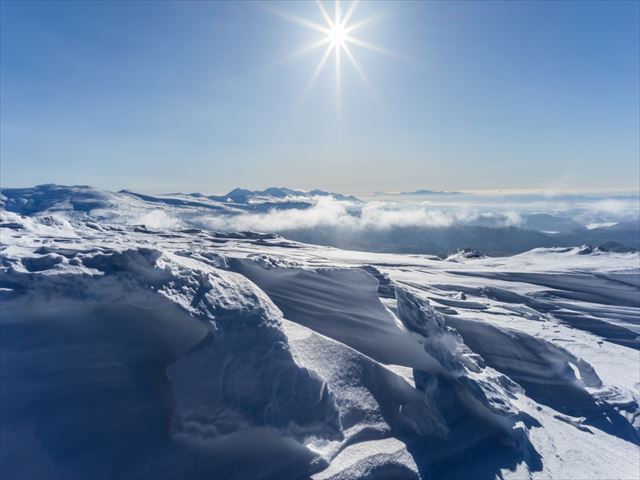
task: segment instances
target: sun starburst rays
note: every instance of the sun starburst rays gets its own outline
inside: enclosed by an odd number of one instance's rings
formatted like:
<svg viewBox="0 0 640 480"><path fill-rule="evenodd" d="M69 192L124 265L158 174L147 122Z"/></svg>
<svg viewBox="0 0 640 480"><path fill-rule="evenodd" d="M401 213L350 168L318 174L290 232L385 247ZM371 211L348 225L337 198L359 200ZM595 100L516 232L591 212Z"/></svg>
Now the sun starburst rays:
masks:
<svg viewBox="0 0 640 480"><path fill-rule="evenodd" d="M339 0L336 0L333 15L329 12L321 0L316 0L316 5L325 24L319 23L292 15L282 15L286 18L301 26L323 34L323 37L301 48L294 55L304 54L322 47L326 47L306 86L303 96L309 92L320 75L332 54L334 56L336 104L337 112L341 111L341 90L342 70L345 56L364 84L370 88L369 82L364 72L357 61L351 47L355 46L379 53L388 53L384 50L370 43L359 39L352 34L372 21L374 17L369 17L354 23L350 23L359 0L353 0L343 14Z"/></svg>

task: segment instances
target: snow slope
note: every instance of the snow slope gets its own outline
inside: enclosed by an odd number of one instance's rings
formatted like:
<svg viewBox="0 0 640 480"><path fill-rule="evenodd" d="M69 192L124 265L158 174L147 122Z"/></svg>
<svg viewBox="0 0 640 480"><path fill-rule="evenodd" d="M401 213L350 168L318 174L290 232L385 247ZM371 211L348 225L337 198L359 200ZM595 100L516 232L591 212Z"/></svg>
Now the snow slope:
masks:
<svg viewBox="0 0 640 480"><path fill-rule="evenodd" d="M610 198L601 196L583 197L512 196L460 195L435 195L423 200L374 199L364 202L352 196L315 190L307 192L281 187L255 191L236 188L225 195L181 194L150 195L128 191L110 192L86 186L39 185L31 188L1 189L0 205L7 211L30 216L57 216L102 224L135 225L149 229L201 229L228 232L255 231L282 235L296 241L367 251L435 254L444 258L458 250L476 250L485 255L510 255L541 247L568 247L590 244L603 251L623 252L640 249L640 197L631 195Z"/></svg>
<svg viewBox="0 0 640 480"><path fill-rule="evenodd" d="M640 470L640 255L582 248L541 248L507 258L462 253L444 260L428 256L358 252L296 243L273 234L222 233L192 228L141 227L130 219L149 211L149 201L126 193L107 195L86 216L78 205L41 208L34 192L5 199L22 208L0 211L1 459L3 478L84 478L88 477L167 478L429 478L638 478ZM231 209L224 202L181 195L171 198ZM205 207L183 204L179 207L195 216Z"/></svg>

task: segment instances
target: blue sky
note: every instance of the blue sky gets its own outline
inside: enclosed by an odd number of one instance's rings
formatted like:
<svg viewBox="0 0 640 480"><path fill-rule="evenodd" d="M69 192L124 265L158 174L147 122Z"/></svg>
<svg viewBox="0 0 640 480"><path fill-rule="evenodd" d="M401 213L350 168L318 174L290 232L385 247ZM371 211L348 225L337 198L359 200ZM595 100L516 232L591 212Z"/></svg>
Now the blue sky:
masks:
<svg viewBox="0 0 640 480"><path fill-rule="evenodd" d="M1 93L0 170L2 187L27 186L38 183L89 184L105 188L161 192L178 191L223 192L235 186L261 188L272 185L360 192L376 190L533 188L638 189L640 181L639 2L361 2L354 11L353 22L375 15L375 20L358 31L358 37L388 50L387 54L351 47L372 88L368 89L343 57L340 112L336 109L335 65L329 61L306 96L302 94L323 53L322 48L291 58L293 52L323 36L279 16L282 12L322 22L315 3L135 2L2 2L1 7Z"/></svg>

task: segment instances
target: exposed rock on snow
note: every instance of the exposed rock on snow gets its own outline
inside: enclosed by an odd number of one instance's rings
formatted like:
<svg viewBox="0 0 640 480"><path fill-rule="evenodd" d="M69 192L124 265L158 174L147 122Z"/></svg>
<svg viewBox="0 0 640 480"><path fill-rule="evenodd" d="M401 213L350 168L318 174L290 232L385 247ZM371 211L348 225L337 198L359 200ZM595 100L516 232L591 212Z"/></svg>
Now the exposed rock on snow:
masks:
<svg viewBox="0 0 640 480"><path fill-rule="evenodd" d="M484 256L477 250L470 248L465 248L447 256L446 261L454 261L456 262L461 260L470 259L483 258Z"/></svg>

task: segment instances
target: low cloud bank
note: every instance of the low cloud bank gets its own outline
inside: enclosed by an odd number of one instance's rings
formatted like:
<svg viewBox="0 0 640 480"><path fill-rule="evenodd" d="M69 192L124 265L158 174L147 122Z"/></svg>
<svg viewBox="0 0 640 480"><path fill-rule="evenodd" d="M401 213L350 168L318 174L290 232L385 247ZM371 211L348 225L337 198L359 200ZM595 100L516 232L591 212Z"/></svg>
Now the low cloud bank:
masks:
<svg viewBox="0 0 640 480"><path fill-rule="evenodd" d="M316 197L308 208L273 208L265 212L245 212L234 214L205 215L197 220L203 227L225 231L242 231L249 230L271 232L306 230L317 228L329 228L352 231L375 230L389 230L399 228L443 228L458 225L490 227L498 228L517 227L536 230L537 226L531 225L531 219L546 216L553 216L558 228L572 228L606 222L613 224L621 221L638 220L640 213L639 201L635 199L599 199L557 203L549 202L542 204L528 201L475 205L471 202L454 204L439 204L431 202L409 203L382 201L372 201L362 204L339 200L332 197Z"/></svg>
<svg viewBox="0 0 640 480"><path fill-rule="evenodd" d="M210 216L200 219L205 227L215 230L238 231L248 230L265 231L286 231L327 227L354 230L385 230L406 227L449 227L456 224L467 224L476 222L489 223L500 227L521 225L522 219L517 212L503 212L499 213L480 211L476 209L461 207L454 209L435 208L428 204L398 204L387 202L372 201L360 206L348 202L336 200L330 197L316 198L309 208L273 209L263 213L243 213L235 215L226 215Z"/></svg>

